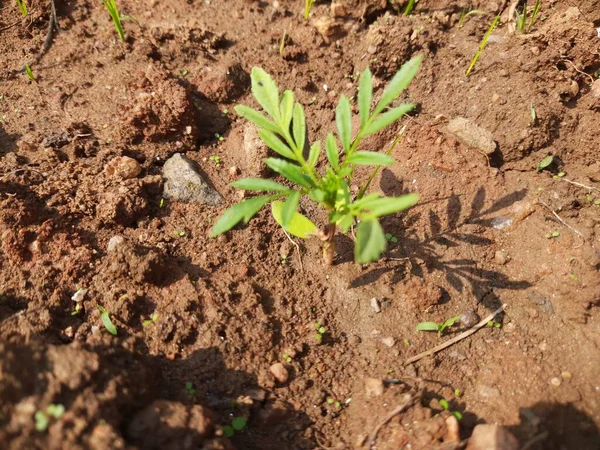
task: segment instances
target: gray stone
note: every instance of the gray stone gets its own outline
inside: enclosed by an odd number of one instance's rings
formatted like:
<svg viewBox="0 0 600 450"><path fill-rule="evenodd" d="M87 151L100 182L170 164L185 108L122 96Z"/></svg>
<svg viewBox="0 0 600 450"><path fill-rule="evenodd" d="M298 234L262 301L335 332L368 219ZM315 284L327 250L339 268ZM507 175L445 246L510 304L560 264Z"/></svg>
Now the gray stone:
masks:
<svg viewBox="0 0 600 450"><path fill-rule="evenodd" d="M208 184L200 173L200 169L195 162L177 153L166 161L163 167L163 177L166 179L163 196L168 199L179 200L185 202L195 202L209 205L216 206L221 204L221 196Z"/></svg>
<svg viewBox="0 0 600 450"><path fill-rule="evenodd" d="M468 443L466 450L519 450L519 445L518 440L506 429L498 425L480 424L475 427L472 435Z"/></svg>
<svg viewBox="0 0 600 450"><path fill-rule="evenodd" d="M458 117L449 121L448 130L458 138L463 144L476 149L487 155L490 155L496 151L497 146L494 140L492 133L485 129L480 127L466 118Z"/></svg>

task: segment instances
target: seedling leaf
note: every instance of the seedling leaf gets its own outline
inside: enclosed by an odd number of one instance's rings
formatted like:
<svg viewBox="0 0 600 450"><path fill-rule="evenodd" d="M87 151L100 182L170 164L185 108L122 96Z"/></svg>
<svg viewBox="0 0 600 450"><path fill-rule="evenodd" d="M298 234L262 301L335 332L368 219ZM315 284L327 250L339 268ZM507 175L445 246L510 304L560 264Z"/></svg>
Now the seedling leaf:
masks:
<svg viewBox="0 0 600 450"><path fill-rule="evenodd" d="M251 74L252 93L258 102L266 112L274 118L277 123L281 122L281 118L279 110L279 91L276 84L269 74L268 74L261 68L257 67L253 67Z"/></svg>
<svg viewBox="0 0 600 450"><path fill-rule="evenodd" d="M250 107L243 105L238 105L233 108L237 114L253 123L258 126L266 129L273 132L279 132L279 127L258 111Z"/></svg>
<svg viewBox="0 0 600 450"><path fill-rule="evenodd" d="M437 332L438 330L438 324L434 322L421 322L416 326L416 330L419 331L433 331Z"/></svg>
<svg viewBox="0 0 600 450"><path fill-rule="evenodd" d="M369 118L369 114L372 100L372 74L369 68L367 67L360 77L359 83L358 100L359 112L361 120L361 128L364 127Z"/></svg>
<svg viewBox="0 0 600 450"><path fill-rule="evenodd" d="M345 95L342 95L339 101L336 111L336 123L342 146L345 152L349 152L350 148L352 131L351 128L351 109L349 101Z"/></svg>
<svg viewBox="0 0 600 450"><path fill-rule="evenodd" d="M300 103L295 103L293 110L293 120L292 124L293 128L293 135L296 146L297 151L301 154L304 149L306 136L306 131L305 116L303 108Z"/></svg>
<svg viewBox="0 0 600 450"><path fill-rule="evenodd" d="M244 178L231 183L230 185L233 187L244 190L257 191L288 191L288 188L278 183L271 180L264 179L258 178Z"/></svg>
<svg viewBox="0 0 600 450"><path fill-rule="evenodd" d="M292 120L292 117L294 109L294 95L291 90L285 90L282 95L280 105L280 111L282 118L282 127L285 129L289 129L290 124Z"/></svg>
<svg viewBox="0 0 600 450"><path fill-rule="evenodd" d="M355 256L355 260L360 263L363 264L377 260L381 254L386 248L387 244L383 230L378 220L374 219L364 220L358 224L356 233Z"/></svg>
<svg viewBox="0 0 600 450"><path fill-rule="evenodd" d="M235 431L232 426L226 425L222 427L223 434L227 437L233 437L235 433Z"/></svg>
<svg viewBox="0 0 600 450"><path fill-rule="evenodd" d="M101 320L104 326L109 333L115 336L118 334L117 330L110 317L110 313L104 308L98 304L98 308L101 312Z"/></svg>
<svg viewBox="0 0 600 450"><path fill-rule="evenodd" d="M264 163L273 170L283 176L287 179L301 186L308 188L313 187L311 184L310 179L306 176L304 174L301 167L284 160L279 159L275 158L267 158Z"/></svg>
<svg viewBox="0 0 600 450"><path fill-rule="evenodd" d="M402 91L406 88L416 75L418 71L422 58L422 55L418 55L403 65L393 78L385 89L380 100L375 109L373 115L377 115L383 111L387 106L399 96Z"/></svg>
<svg viewBox="0 0 600 450"><path fill-rule="evenodd" d="M260 129L258 132L259 137L264 141L267 146L276 152L280 155L291 160L296 160L295 156L291 149L278 137L272 132L265 129Z"/></svg>
<svg viewBox="0 0 600 450"><path fill-rule="evenodd" d="M375 134L381 130L395 122L405 114L409 112L414 108L415 104L404 104L400 106L387 111L381 114L372 122L367 126L363 132L364 136L369 136Z"/></svg>
<svg viewBox="0 0 600 450"><path fill-rule="evenodd" d="M309 166L314 167L318 161L321 151L321 145L319 141L315 141L310 148L308 161L309 165Z"/></svg>
<svg viewBox="0 0 600 450"><path fill-rule="evenodd" d="M287 228L294 215L296 212L299 202L301 193L298 191L293 191L288 197L283 206L281 215L282 225L285 228Z"/></svg>
<svg viewBox="0 0 600 450"><path fill-rule="evenodd" d="M388 166L394 164L396 161L391 157L383 153L374 152L368 151L356 151L351 154L347 159L348 163L359 165L379 165Z"/></svg>
<svg viewBox="0 0 600 450"><path fill-rule="evenodd" d="M326 155L330 164L335 170L339 170L339 157L337 144L335 138L332 133L328 133L326 140Z"/></svg>
<svg viewBox="0 0 600 450"><path fill-rule="evenodd" d="M244 429L245 428L247 423L247 419L244 417L237 417L232 420L232 426L236 431L240 431Z"/></svg>
<svg viewBox="0 0 600 450"><path fill-rule="evenodd" d="M295 212L288 224L284 229L291 234L297 237L306 238L317 232L317 226L305 216L298 212ZM284 203L280 201L275 201L271 204L273 216L279 225L280 224L283 228L282 219L282 212Z"/></svg>
<svg viewBox="0 0 600 450"><path fill-rule="evenodd" d="M545 168L546 168L551 165L554 161L554 157L553 155L549 155L547 156L541 160L536 169L537 172L539 172Z"/></svg>
<svg viewBox="0 0 600 450"><path fill-rule="evenodd" d="M245 224L268 202L279 195L273 196L264 196L252 198L236 204L226 210L214 225L210 236L214 237L229 230L243 220Z"/></svg>
<svg viewBox="0 0 600 450"><path fill-rule="evenodd" d="M392 197L380 198L371 202L367 203L367 208L371 210L371 213L367 216L376 218L391 214L408 209L419 201L419 196L416 194L409 194L399 197Z"/></svg>

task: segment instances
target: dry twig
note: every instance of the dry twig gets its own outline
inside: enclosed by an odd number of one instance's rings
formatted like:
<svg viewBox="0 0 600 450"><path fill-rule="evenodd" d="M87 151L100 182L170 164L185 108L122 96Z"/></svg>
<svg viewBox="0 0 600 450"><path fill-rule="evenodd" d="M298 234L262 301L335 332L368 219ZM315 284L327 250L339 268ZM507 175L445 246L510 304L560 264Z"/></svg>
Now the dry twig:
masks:
<svg viewBox="0 0 600 450"><path fill-rule="evenodd" d="M295 246L298 253L299 261L302 274L304 272L302 260L302 257L299 244L295 242L287 232L286 230L282 228L282 229L286 236L294 246Z"/></svg>

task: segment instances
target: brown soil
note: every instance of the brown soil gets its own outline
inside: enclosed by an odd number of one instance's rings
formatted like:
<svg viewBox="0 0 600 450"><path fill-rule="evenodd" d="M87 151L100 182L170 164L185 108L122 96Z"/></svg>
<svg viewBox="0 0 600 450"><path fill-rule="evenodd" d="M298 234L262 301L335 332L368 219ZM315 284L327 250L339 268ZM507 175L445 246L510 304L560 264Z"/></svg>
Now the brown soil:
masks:
<svg viewBox="0 0 600 450"><path fill-rule="evenodd" d="M59 31L40 62L31 66L37 82L15 71L40 50L46 37L50 1L29 1L31 14L22 21L12 1L0 7L0 440L2 448L174 448L298 449L359 446L388 413L409 399L411 404L379 431L375 448L453 448L439 399L449 399L450 409L462 412L461 437L467 439L476 423L503 423L530 449L600 449L600 207L592 201L600 198L600 80L599 10L597 1L543 2L540 20L529 35L510 34L507 19L494 33L470 78L463 75L494 15L509 2L421 0L410 18L397 13L391 1L346 0L346 17L331 19L329 2L318 0L308 21L303 20L303 1L191 0L123 2L123 12L138 20L124 23L128 39L121 44L101 2L56 0ZM253 66L262 66L305 105L310 138L321 139L334 127L334 112L339 94L356 95L356 75L369 64L376 77L376 95L405 60L422 53L425 62L406 95L419 105L417 113L368 142L368 149L386 149L403 125L408 129L393 155L399 163L380 173L373 187L391 195L418 191L422 201L408 212L385 218L383 228L397 238L380 262L361 267L353 262L351 236L337 236L335 266L323 269L317 240L300 242L300 254L265 210L249 223L217 239L207 238L212 223L239 196L227 183L239 177L260 174L254 132L232 112L235 102L251 104L248 74ZM177 151L198 162L224 200L221 206L162 201L162 164ZM403 361L442 342L462 328L455 327L444 337L414 330L419 321L443 321L471 309L482 317L506 303L501 328L486 328L443 351L407 366ZM447 132L446 121L461 115L491 132L499 147L489 160ZM51 404L63 404L67 412L44 431L35 431L34 414ZM116 156L130 156L142 165L141 175L124 181L110 165ZM241 416L249 418L246 428L228 440L221 428ZM365 394L365 378L385 379L385 392L381 396ZM119 334L112 337L102 325L98 304L109 310ZM268 369L276 362L285 363L290 380L277 383ZM456 25L466 3L488 14L471 16L462 29ZM534 167L549 153L557 163L538 174ZM76 289L86 289L80 312L72 316ZM327 327L322 343L313 336L316 321ZM303 211L316 220L324 219L308 202ZM282 56L278 52L284 30L289 35ZM380 314L370 307L373 296L382 304ZM209 156L221 157L219 168ZM532 124L531 104L538 116Z"/></svg>

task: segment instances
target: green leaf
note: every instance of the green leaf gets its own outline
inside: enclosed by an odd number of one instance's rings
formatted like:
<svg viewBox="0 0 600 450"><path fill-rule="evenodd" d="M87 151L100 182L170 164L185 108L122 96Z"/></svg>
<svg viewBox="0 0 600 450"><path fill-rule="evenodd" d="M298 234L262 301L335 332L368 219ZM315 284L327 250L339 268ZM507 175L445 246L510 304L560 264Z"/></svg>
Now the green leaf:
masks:
<svg viewBox="0 0 600 450"><path fill-rule="evenodd" d="M276 182L269 180L258 178L245 178L236 181L230 184L234 188L253 191L288 191L288 188Z"/></svg>
<svg viewBox="0 0 600 450"><path fill-rule="evenodd" d="M449 405L448 401L444 399L440 399L439 402L439 403L443 410L448 410L449 406Z"/></svg>
<svg viewBox="0 0 600 450"><path fill-rule="evenodd" d="M462 420L463 416L459 411L454 411L450 413L458 420Z"/></svg>
<svg viewBox="0 0 600 450"><path fill-rule="evenodd" d="M253 123L262 128L264 128L277 133L280 129L275 123L271 121L266 117L258 111L250 107L243 105L238 105L233 108L237 114Z"/></svg>
<svg viewBox="0 0 600 450"><path fill-rule="evenodd" d="M287 90L283 92L280 103L280 112L282 119L282 127L284 130L288 130L292 119L292 115L294 106L294 95L291 90Z"/></svg>
<svg viewBox="0 0 600 450"><path fill-rule="evenodd" d="M444 327L449 327L454 325L457 321L461 319L462 315L458 315L449 319L444 322Z"/></svg>
<svg viewBox="0 0 600 450"><path fill-rule="evenodd" d="M365 137L375 134L386 127L390 125L396 121L414 108L414 104L402 104L402 105L387 111L381 114L374 119L365 129L363 133Z"/></svg>
<svg viewBox="0 0 600 450"><path fill-rule="evenodd" d="M326 140L326 155L331 165L336 171L339 170L339 157L337 144L335 138L332 133L328 133Z"/></svg>
<svg viewBox="0 0 600 450"><path fill-rule="evenodd" d="M284 203L280 201L275 201L271 204L273 216L277 222L279 224L288 232L296 237L305 238L316 233L318 229L316 225L306 217L298 212L295 213L286 228L283 226L282 213L284 207Z"/></svg>
<svg viewBox="0 0 600 450"><path fill-rule="evenodd" d="M237 417L232 420L232 426L235 430L239 431L243 430L246 426L248 420L244 417Z"/></svg>
<svg viewBox="0 0 600 450"><path fill-rule="evenodd" d="M284 204L281 217L282 221L282 225L285 229L288 226L293 217L296 212L299 202L301 194L299 191L293 191L288 197Z"/></svg>
<svg viewBox="0 0 600 450"><path fill-rule="evenodd" d="M234 428L228 425L226 425L222 427L223 434L227 437L229 437L229 438L234 436L235 432Z"/></svg>
<svg viewBox="0 0 600 450"><path fill-rule="evenodd" d="M278 196L278 195L266 196L255 197L238 203L227 209L214 225L212 230L210 236L214 237L229 230L243 220L245 224L268 202Z"/></svg>
<svg viewBox="0 0 600 450"><path fill-rule="evenodd" d="M308 163L311 167L315 167L315 166L318 161L321 151L321 145L319 141L316 141L311 145L309 154Z"/></svg>
<svg viewBox="0 0 600 450"><path fill-rule="evenodd" d="M104 326L109 333L115 336L118 335L117 330L110 317L110 315L108 311L104 308L98 304L98 308L101 312L101 320Z"/></svg>
<svg viewBox="0 0 600 450"><path fill-rule="evenodd" d="M359 263L363 264L378 260L381 254L386 248L387 244L384 233L380 224L377 220L364 220L357 225L355 252L355 260Z"/></svg>
<svg viewBox="0 0 600 450"><path fill-rule="evenodd" d="M279 91L276 84L269 74L268 74L261 68L257 67L253 67L251 74L252 93L258 102L269 115L275 119L275 122L280 122L281 118L279 110Z"/></svg>
<svg viewBox="0 0 600 450"><path fill-rule="evenodd" d="M361 128L363 128L368 120L369 116L372 99L372 75L370 69L367 67L361 76L359 81L358 100L359 112L361 120Z"/></svg>
<svg viewBox="0 0 600 450"><path fill-rule="evenodd" d="M65 413L65 409L64 405L60 404L51 404L47 407L46 411L48 415L56 419L60 419L64 414Z"/></svg>
<svg viewBox="0 0 600 450"><path fill-rule="evenodd" d="M381 165L386 166L394 164L396 162L393 158L386 154L382 153L367 151L356 151L347 158L346 162L358 165Z"/></svg>
<svg viewBox="0 0 600 450"><path fill-rule="evenodd" d="M341 218L336 221L336 223L344 233L348 232L348 231L354 223L354 216L349 213L344 215Z"/></svg>
<svg viewBox="0 0 600 450"><path fill-rule="evenodd" d="M438 330L438 324L434 322L421 322L416 326L416 330L419 331L433 331L437 332Z"/></svg>
<svg viewBox="0 0 600 450"><path fill-rule="evenodd" d="M407 194L400 197L386 197L371 201L362 206L363 209L369 209L370 213L364 216L370 218L376 218L384 216L408 209L419 201L419 196L416 194Z"/></svg>
<svg viewBox="0 0 600 450"><path fill-rule="evenodd" d="M342 94L336 109L336 123L343 149L347 152L349 151L351 143L351 136L352 132L351 127L351 109L349 101L346 96Z"/></svg>
<svg viewBox="0 0 600 450"><path fill-rule="evenodd" d="M292 128L294 141L296 144L297 149L301 154L304 150L306 135L306 128L304 111L302 105L299 103L295 103L293 110L293 115Z"/></svg>
<svg viewBox="0 0 600 450"><path fill-rule="evenodd" d="M43 411L39 410L37 410L34 416L35 420L35 429L40 432L41 432L45 431L48 427L49 423L49 418Z"/></svg>
<svg viewBox="0 0 600 450"><path fill-rule="evenodd" d="M400 93L407 87L416 75L418 71L422 58L422 55L418 55L403 65L393 78L385 89L378 104L375 109L373 115L377 115L383 111L389 104L399 97Z"/></svg>
<svg viewBox="0 0 600 450"><path fill-rule="evenodd" d="M538 165L536 171L539 172L545 168L546 168L552 164L554 160L554 156L553 155L549 155L542 159Z"/></svg>
<svg viewBox="0 0 600 450"><path fill-rule="evenodd" d="M267 146L279 154L284 157L292 160L296 160L295 156L291 149L277 136L272 132L265 129L260 129L258 132L259 137L264 141Z"/></svg>
<svg viewBox="0 0 600 450"><path fill-rule="evenodd" d="M275 158L267 158L264 163L273 170L286 178L296 184L308 188L313 187L314 182L308 177L305 174L300 166L291 163L287 161Z"/></svg>

